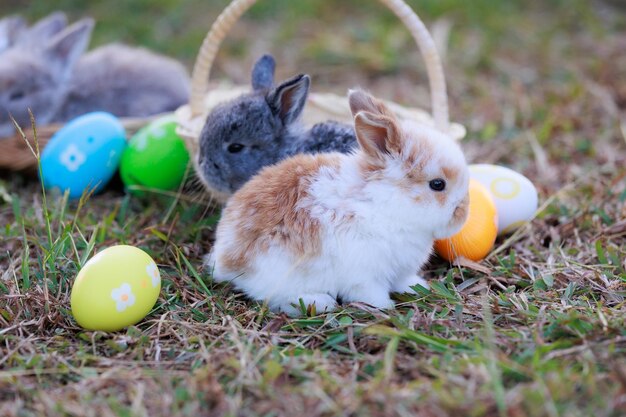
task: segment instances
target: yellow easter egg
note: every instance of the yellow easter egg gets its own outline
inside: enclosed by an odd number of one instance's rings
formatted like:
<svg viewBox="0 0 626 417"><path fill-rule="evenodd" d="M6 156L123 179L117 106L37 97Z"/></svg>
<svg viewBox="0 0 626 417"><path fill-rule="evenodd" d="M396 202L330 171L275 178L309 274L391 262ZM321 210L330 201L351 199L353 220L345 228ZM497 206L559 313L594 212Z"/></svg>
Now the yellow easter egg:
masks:
<svg viewBox="0 0 626 417"><path fill-rule="evenodd" d="M538 207L538 193L531 181L524 176L506 167L487 164L475 164L469 166L470 177L484 185L490 191L498 213L498 234L506 234L533 218Z"/></svg>
<svg viewBox="0 0 626 417"><path fill-rule="evenodd" d="M81 327L90 330L116 331L140 321L148 314L156 302L160 292L161 282L160 275L157 265L147 253L136 247L124 245L118 245L103 250L90 259L79 272L73 285L71 293L71 309L75 319Z"/></svg>
<svg viewBox="0 0 626 417"><path fill-rule="evenodd" d="M468 217L463 227L458 233L450 238L436 241L434 246L437 253L446 260L451 261L461 256L474 261L478 261L484 258L493 247L497 233L497 213L495 204L488 190L476 180L470 178L469 189L469 206Z"/></svg>

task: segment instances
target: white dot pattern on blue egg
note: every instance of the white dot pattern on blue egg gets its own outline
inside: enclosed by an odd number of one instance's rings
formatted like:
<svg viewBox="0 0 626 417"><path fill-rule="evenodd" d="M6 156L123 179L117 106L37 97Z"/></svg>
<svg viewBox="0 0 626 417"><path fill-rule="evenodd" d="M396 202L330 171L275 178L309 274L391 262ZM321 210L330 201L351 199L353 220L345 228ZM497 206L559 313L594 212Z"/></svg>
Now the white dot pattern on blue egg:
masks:
<svg viewBox="0 0 626 417"><path fill-rule="evenodd" d="M58 188L62 192L68 189L70 198L78 198L87 190L93 189L97 192L102 190L116 172L123 150L126 146L125 131L119 120L113 115L103 112L92 112L79 117L69 122L53 136L42 152L41 161L42 175L45 188L50 189Z"/></svg>
<svg viewBox="0 0 626 417"><path fill-rule="evenodd" d="M85 154L74 144L69 144L62 153L60 157L60 163L67 168L68 171L74 172L78 170L84 163L86 159Z"/></svg>
<svg viewBox="0 0 626 417"><path fill-rule="evenodd" d="M538 196L537 191L532 182L522 175L508 168L500 166L487 164L475 164L469 166L470 176L483 185L489 190L494 200L496 206L498 217L498 234L508 233L525 222L529 221L533 218L538 206Z"/></svg>

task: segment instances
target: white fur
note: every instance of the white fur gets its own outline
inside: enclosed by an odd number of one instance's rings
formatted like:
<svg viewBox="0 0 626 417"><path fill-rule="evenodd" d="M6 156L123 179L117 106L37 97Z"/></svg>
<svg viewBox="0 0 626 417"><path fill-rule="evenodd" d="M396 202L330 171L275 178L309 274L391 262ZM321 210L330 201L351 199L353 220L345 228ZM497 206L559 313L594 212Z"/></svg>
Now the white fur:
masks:
<svg viewBox="0 0 626 417"><path fill-rule="evenodd" d="M206 260L210 268L214 266L213 275L217 281L229 281L254 299L267 300L270 309L284 311L290 314L299 314L298 299L307 304L315 304L317 311L332 311L336 306L335 300L338 296L345 302L364 302L381 309L394 307L389 292L412 292L411 285L428 285L417 273L430 256L434 239L454 234L461 226L449 226L453 211L467 193L467 167L462 152L454 141L437 132L425 132L420 128L420 139L413 135L416 126L406 123L402 126L408 138L405 145L406 151L419 140L430 140L435 146L435 159L424 168L426 173L437 176L442 162L461 168L463 185L451 191L447 206L441 208L434 199L423 198L416 202L413 197L430 192L417 187L409 192L398 187L398 183L407 173L400 160L389 157L382 179L366 180L359 169L359 160L364 157L361 151L348 155L342 155L339 170L329 167L322 168L312 179L308 197L298 202L298 208L308 211L311 217L319 220L322 232L322 247L320 255L299 259L285 247L274 244L264 253L255 253L252 264L247 271L229 271L221 264L220 259L237 241L237 230L228 224L219 223L213 254ZM238 218L246 218L246 213L238 213Z"/></svg>

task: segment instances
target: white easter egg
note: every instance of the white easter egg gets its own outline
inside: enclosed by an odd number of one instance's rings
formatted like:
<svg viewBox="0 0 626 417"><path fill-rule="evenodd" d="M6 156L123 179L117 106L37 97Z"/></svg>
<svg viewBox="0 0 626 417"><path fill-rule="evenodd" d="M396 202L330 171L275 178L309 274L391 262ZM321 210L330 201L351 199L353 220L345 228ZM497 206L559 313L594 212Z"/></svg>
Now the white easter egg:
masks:
<svg viewBox="0 0 626 417"><path fill-rule="evenodd" d="M532 219L538 207L538 196L537 191L532 182L522 175L506 167L488 164L475 164L469 166L470 176L482 184L490 191L497 209L498 219L498 235L504 234L511 231Z"/></svg>

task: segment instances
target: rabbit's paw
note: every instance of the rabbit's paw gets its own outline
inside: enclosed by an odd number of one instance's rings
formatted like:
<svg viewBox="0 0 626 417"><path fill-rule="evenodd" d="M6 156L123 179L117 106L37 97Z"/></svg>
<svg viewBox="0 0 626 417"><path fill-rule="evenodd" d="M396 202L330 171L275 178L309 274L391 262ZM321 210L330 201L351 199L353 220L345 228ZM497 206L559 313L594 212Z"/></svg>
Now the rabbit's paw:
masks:
<svg viewBox="0 0 626 417"><path fill-rule="evenodd" d="M350 293L345 295L343 300L350 302L362 302L382 310L395 308L395 304L389 296L389 289L382 286L371 285L361 286L352 290Z"/></svg>
<svg viewBox="0 0 626 417"><path fill-rule="evenodd" d="M401 293L405 293L416 294L416 291L412 287L418 284L424 288L429 289L430 287L427 281L423 278L419 276L415 275L410 275L403 278L399 279L393 284L392 289L393 292Z"/></svg>

